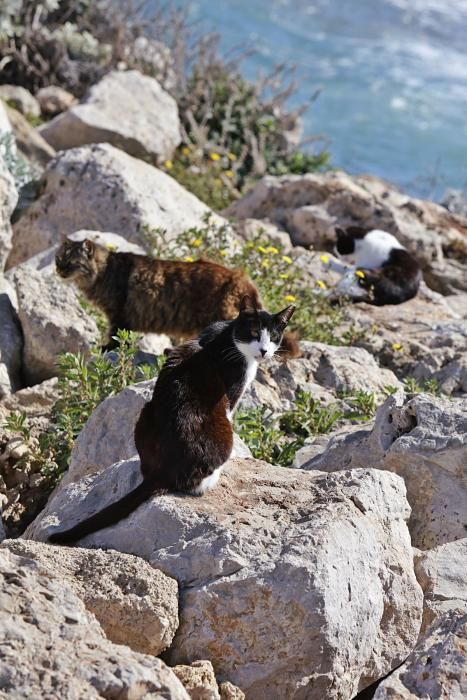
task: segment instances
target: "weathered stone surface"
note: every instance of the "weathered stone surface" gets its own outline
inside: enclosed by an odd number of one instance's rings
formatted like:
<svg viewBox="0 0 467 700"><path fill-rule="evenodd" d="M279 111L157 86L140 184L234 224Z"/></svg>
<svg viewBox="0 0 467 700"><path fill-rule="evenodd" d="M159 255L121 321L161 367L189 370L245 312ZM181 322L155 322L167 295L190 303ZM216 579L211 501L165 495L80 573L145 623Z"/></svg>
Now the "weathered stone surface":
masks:
<svg viewBox="0 0 467 700"><path fill-rule="evenodd" d="M67 584L54 576L31 559L16 556L5 549L0 551L0 670L2 697L22 700L47 697L51 700L72 700L110 698L144 698L148 700L188 700L189 696L171 670L159 659L132 651L128 647L115 644L106 639L98 622Z"/></svg>
<svg viewBox="0 0 467 700"><path fill-rule="evenodd" d="M104 76L98 83L92 86L83 101L67 110L40 128L41 135L57 150L62 150L99 142L108 142L134 156L141 158L151 157L161 160L170 158L175 148L181 141L180 123L176 101L165 91L155 79L134 71L113 71Z"/></svg>
<svg viewBox="0 0 467 700"><path fill-rule="evenodd" d="M242 690L228 681L225 681L219 685L220 696L221 700L244 700L245 694Z"/></svg>
<svg viewBox="0 0 467 700"><path fill-rule="evenodd" d="M65 284L55 275L44 275L26 266L19 266L10 273L16 288L18 300L18 316L22 327L24 338L23 367L27 381L31 383L39 383L57 374L56 359L58 354L65 352L89 352L92 345L98 342L99 334L95 321L87 315L80 305L76 295L71 286Z"/></svg>
<svg viewBox="0 0 467 700"><path fill-rule="evenodd" d="M218 677L233 682L256 700L274 697L319 699L348 698L390 669L413 648L420 626L422 594L414 575L410 540L405 521L409 513L402 479L384 470L355 470L337 474L319 475L276 467L253 460L232 460L227 466L216 489L202 497L166 495L150 499L124 521L82 540L82 544L116 549L138 555L179 580L181 588L180 626L168 656L172 664L188 663L201 657L211 659ZM72 525L129 491L140 478L137 459L112 465L99 474L57 489L42 514L29 528L27 536L43 540L52 529Z"/></svg>
<svg viewBox="0 0 467 700"><path fill-rule="evenodd" d="M111 231L140 246L144 241L144 229L166 229L169 240L185 229L201 224L204 216L210 212L209 208L165 173L139 160L108 144L96 144L59 153L50 163L44 176L44 191L15 225L13 247L8 263L9 268L61 241L61 237L82 229L101 231Z"/></svg>
<svg viewBox="0 0 467 700"><path fill-rule="evenodd" d="M21 86L15 85L4 84L0 86L0 99L6 102L16 110L25 116L34 117L39 117L41 112L39 102L28 90Z"/></svg>
<svg viewBox="0 0 467 700"><path fill-rule="evenodd" d="M0 404L0 420L4 420L9 412L14 411L20 411L26 413L29 419L48 416L51 408L57 399L58 391L58 379L54 377L39 384L16 391L15 393L4 397Z"/></svg>
<svg viewBox="0 0 467 700"><path fill-rule="evenodd" d="M0 272L5 268L6 262L12 247L12 230L10 220L14 209L18 200L18 195L13 178L8 170L4 161L0 149Z"/></svg>
<svg viewBox="0 0 467 700"><path fill-rule="evenodd" d="M172 670L182 683L192 700L220 700L219 690L213 667L211 662L206 660L198 660L189 665L179 665L172 667Z"/></svg>
<svg viewBox="0 0 467 700"><path fill-rule="evenodd" d="M171 644L178 625L178 583L140 559L130 555L112 551L63 548L21 539L3 541L2 546L17 555L34 559L51 575L66 583L83 602L88 610L95 615L108 638L118 644L125 644L134 650L143 653L158 655Z"/></svg>
<svg viewBox="0 0 467 700"><path fill-rule="evenodd" d="M289 175L278 177L266 176L240 200L232 205L226 213L241 219L248 218L266 219L290 233L294 244L312 245L319 249L331 249L335 239L334 226L345 226L355 224L370 228L384 229L397 236L405 246L412 250L423 265L425 278L431 287L446 294L458 289L467 290L467 280L461 259L465 252L467 229L467 220L448 211L443 207L432 202L413 199L380 179L367 176L354 177L342 172L332 172L323 174Z"/></svg>
<svg viewBox="0 0 467 700"><path fill-rule="evenodd" d="M455 608L467 610L467 538L447 543L425 552L415 551L415 572L418 580L424 592L424 611L422 625L422 633L430 625L447 611Z"/></svg>
<svg viewBox="0 0 467 700"><path fill-rule="evenodd" d="M0 99L0 134L11 133L12 131L11 125L8 118L6 108L6 104Z"/></svg>
<svg viewBox="0 0 467 700"><path fill-rule="evenodd" d="M389 677L380 684L374 696L374 700L417 700L421 698L441 700L463 700L467 695L467 613L463 611L451 611L446 613L427 631L403 665L392 673Z"/></svg>
<svg viewBox="0 0 467 700"><path fill-rule="evenodd" d="M73 106L78 101L71 93L60 87L51 85L41 88L36 94L36 98L39 103L42 115L48 118L51 118Z"/></svg>
<svg viewBox="0 0 467 700"><path fill-rule="evenodd" d="M23 343L23 338L20 323L15 308L17 302L15 291L9 282L0 273L0 399L20 388L21 380L20 374Z"/></svg>
<svg viewBox="0 0 467 700"><path fill-rule="evenodd" d="M7 106L7 113L15 138L18 150L28 161L39 169L44 168L55 154L55 149L45 141L38 131L34 128L20 112Z"/></svg>
<svg viewBox="0 0 467 700"><path fill-rule="evenodd" d="M421 394L402 402L401 398L390 396L378 410L373 428L347 434L343 433L331 439L322 454L302 466L307 470L318 470L331 472L364 466L396 472L404 478L412 511L409 524L414 546L424 549L429 549L441 544L465 537L467 522L467 486L465 476L465 466L467 462L467 404L465 400L448 401Z"/></svg>

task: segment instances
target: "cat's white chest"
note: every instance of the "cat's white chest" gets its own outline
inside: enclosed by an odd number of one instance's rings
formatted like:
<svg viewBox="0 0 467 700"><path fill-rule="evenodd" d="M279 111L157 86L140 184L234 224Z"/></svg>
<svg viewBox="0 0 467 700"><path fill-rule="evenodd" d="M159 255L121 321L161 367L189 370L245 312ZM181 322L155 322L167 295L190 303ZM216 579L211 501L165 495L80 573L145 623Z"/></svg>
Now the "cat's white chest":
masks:
<svg viewBox="0 0 467 700"><path fill-rule="evenodd" d="M372 269L381 267L388 259L390 254L393 249L403 249L403 247L395 237L387 232L379 230L373 230L367 234L363 239L355 241L356 250L355 255L356 268Z"/></svg>
<svg viewBox="0 0 467 700"><path fill-rule="evenodd" d="M222 465L214 470L212 474L204 478L199 485L193 492L196 495L202 495L208 491L213 489L217 484L221 475L224 465Z"/></svg>

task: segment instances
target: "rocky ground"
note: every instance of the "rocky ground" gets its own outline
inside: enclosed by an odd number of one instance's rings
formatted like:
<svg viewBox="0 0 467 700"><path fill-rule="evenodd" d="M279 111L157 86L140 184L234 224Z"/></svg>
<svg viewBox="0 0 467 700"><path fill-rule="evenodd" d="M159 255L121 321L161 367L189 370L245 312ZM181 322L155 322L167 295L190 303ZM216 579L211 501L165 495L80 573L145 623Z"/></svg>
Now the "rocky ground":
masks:
<svg viewBox="0 0 467 700"><path fill-rule="evenodd" d="M48 533L59 525L71 525L131 489L139 476L133 436L133 426L155 382L131 366L122 385L101 383L93 404L79 383L60 384L57 358L64 351L90 358L102 335L102 319L54 273L54 252L63 235L90 237L118 249L144 252L161 228L168 233L160 245L177 246L179 233L203 224L211 209L156 166L170 157L181 138L177 104L156 80L132 71L114 71L101 80L82 103L51 87L36 96L17 88L0 91L0 137L10 133L14 148L40 176L32 203L25 203L11 171L11 155L0 149L0 269L0 490L6 536L0 547L0 697L141 698L351 700L373 685L374 698L465 698L467 694L467 220L434 203L411 199L381 180L337 172L264 178L225 212L213 214L214 225L225 225L226 249L252 245L260 228L300 274L304 287L329 288L337 280L320 259L332 253L334 227L354 224L383 228L395 234L420 259L425 279L417 298L397 307L347 306L341 310L331 342L302 341L302 357L286 362L275 360L259 372L242 405L277 417L293 410L301 391L313 396L317 425L331 406L339 413L325 429L315 426L295 450L291 469L256 459L241 439L217 489L202 498L171 495L151 499L124 521L83 540L79 548L67 549L45 545ZM145 338L144 359L153 363L170 339ZM68 366L68 377L103 372L101 365ZM54 118L34 129L20 112ZM76 414L65 411L60 396L73 405ZM56 427L67 444L57 449ZM89 413L78 416L80 401Z"/></svg>

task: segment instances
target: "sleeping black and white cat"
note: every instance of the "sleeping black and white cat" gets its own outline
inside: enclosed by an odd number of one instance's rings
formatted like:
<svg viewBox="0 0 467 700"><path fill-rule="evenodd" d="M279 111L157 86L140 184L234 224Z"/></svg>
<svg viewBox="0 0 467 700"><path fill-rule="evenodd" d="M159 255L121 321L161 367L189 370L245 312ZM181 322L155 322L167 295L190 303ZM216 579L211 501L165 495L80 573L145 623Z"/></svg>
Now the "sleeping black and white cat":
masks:
<svg viewBox="0 0 467 700"><path fill-rule="evenodd" d="M223 467L231 455L233 447L232 415L248 385L253 381L259 363L272 357L280 346L283 333L294 311L295 306L289 306L274 315L252 306L248 296L241 301L240 313L234 320L215 323L204 331L198 339L179 346L171 352L157 379L152 398L143 408L135 428L135 442L141 461L142 482L135 489L113 504L68 530L54 533L48 538L55 543L69 543L117 522L128 515L153 494L178 491L200 495L217 484Z"/></svg>
<svg viewBox="0 0 467 700"><path fill-rule="evenodd" d="M345 229L336 228L337 239L336 244L337 253L344 256L354 255L354 266L335 260L329 259L329 267L344 275L333 292L338 296L344 296L353 301L365 301L374 305L399 304L416 296L422 277L420 266L414 256L390 233L378 229L370 230L352 226Z"/></svg>

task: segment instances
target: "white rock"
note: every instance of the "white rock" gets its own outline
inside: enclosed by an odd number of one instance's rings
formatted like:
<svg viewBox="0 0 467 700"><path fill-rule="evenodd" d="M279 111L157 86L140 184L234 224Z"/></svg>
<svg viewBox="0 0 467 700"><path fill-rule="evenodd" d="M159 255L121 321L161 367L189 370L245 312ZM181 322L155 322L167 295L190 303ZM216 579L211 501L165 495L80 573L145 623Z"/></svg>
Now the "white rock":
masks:
<svg viewBox="0 0 467 700"><path fill-rule="evenodd" d="M162 161L171 157L174 150L181 141L180 123L176 101L165 91L155 79L134 70L130 71L113 71L104 76L98 83L92 86L83 101L64 112L40 128L41 135L58 151L93 143L108 142L134 156L141 158L155 158Z"/></svg>
<svg viewBox="0 0 467 700"><path fill-rule="evenodd" d="M56 275L45 275L27 266L20 266L8 273L15 285L18 301L18 316L22 327L24 338L23 367L27 382L32 383L39 383L57 374L56 360L59 353L67 352L87 354L92 346L98 343L99 333L95 322L82 308L72 287L63 283Z"/></svg>
<svg viewBox="0 0 467 700"><path fill-rule="evenodd" d="M15 109L22 113L23 115L31 117L39 117L41 112L38 100L25 88L19 85L2 84L0 87L0 99L6 102Z"/></svg>
<svg viewBox="0 0 467 700"><path fill-rule="evenodd" d="M98 622L68 585L31 559L15 555L2 548L0 556L0 672L2 697L23 700L48 697L52 700L98 700L104 698L144 698L148 700L190 700L188 695L180 682L168 667L157 658L132 651L128 647L110 642L105 636Z"/></svg>
<svg viewBox="0 0 467 700"><path fill-rule="evenodd" d="M0 135L7 133L11 133L12 131L11 125L9 121L7 113L6 106L0 98Z"/></svg>
<svg viewBox="0 0 467 700"><path fill-rule="evenodd" d="M396 472L404 478L412 511L409 524L414 546L424 549L429 549L441 544L465 537L467 519L467 485L465 475L465 467L467 463L467 401L446 401L427 395L420 394L403 402L395 396L390 396L378 410L373 428L347 434L342 433L330 440L327 447L322 454L302 466L307 470L334 471L360 467L369 467Z"/></svg>
<svg viewBox="0 0 467 700"><path fill-rule="evenodd" d="M233 460L227 465L217 488L203 496L166 495L148 500L124 521L84 539L81 543L137 554L178 580L181 587L180 626L168 656L171 663L187 663L200 658L210 658L218 676L238 685L248 697L262 700L273 697L317 700L350 697L404 659L416 641L421 620L422 594L414 575L410 539L405 521L409 514L403 481L396 475L376 470L357 470L321 476L276 467L253 460ZM140 478L137 459L115 464L99 474L57 489L43 512L27 531L27 537L44 540L52 529L68 527L128 492Z"/></svg>
<svg viewBox="0 0 467 700"><path fill-rule="evenodd" d="M421 698L437 700L464 700L467 696L467 612L454 610L446 613L435 623L431 626L402 666L396 670L380 684L374 696L374 700L417 700Z"/></svg>
<svg viewBox="0 0 467 700"><path fill-rule="evenodd" d="M17 303L15 291L9 282L0 273L0 399L20 388L21 384L21 376L20 378L23 344L23 337L21 327L15 307Z"/></svg>
<svg viewBox="0 0 467 700"><path fill-rule="evenodd" d="M92 550L58 547L21 539L3 541L2 547L17 555L33 559L51 575L65 582L84 603L87 609L95 615L109 639L118 644L125 644L135 651L156 656L170 646L178 625L178 589L177 582L138 558L114 551Z"/></svg>
<svg viewBox="0 0 467 700"><path fill-rule="evenodd" d="M18 195L13 178L7 168L0 148L0 272L5 268L6 262L12 247L12 230L10 220L18 200ZM0 135L1 133L1 124L0 126Z"/></svg>
<svg viewBox="0 0 467 700"><path fill-rule="evenodd" d="M424 592L424 610L422 626L422 632L430 625L447 611L455 608L467 610L467 537L456 541L447 543L428 551L415 553L415 572L418 580Z"/></svg>
<svg viewBox="0 0 467 700"><path fill-rule="evenodd" d="M202 220L211 210L193 195L180 186L174 179L143 161L136 159L108 144L98 144L74 149L60 153L50 163L44 176L44 191L37 201L32 204L14 227L13 249L7 264L11 267L60 242L62 236L84 229L98 231L111 231L138 245L144 244L146 228L155 230L160 228L166 230L168 239L172 239L185 229L202 224Z"/></svg>

